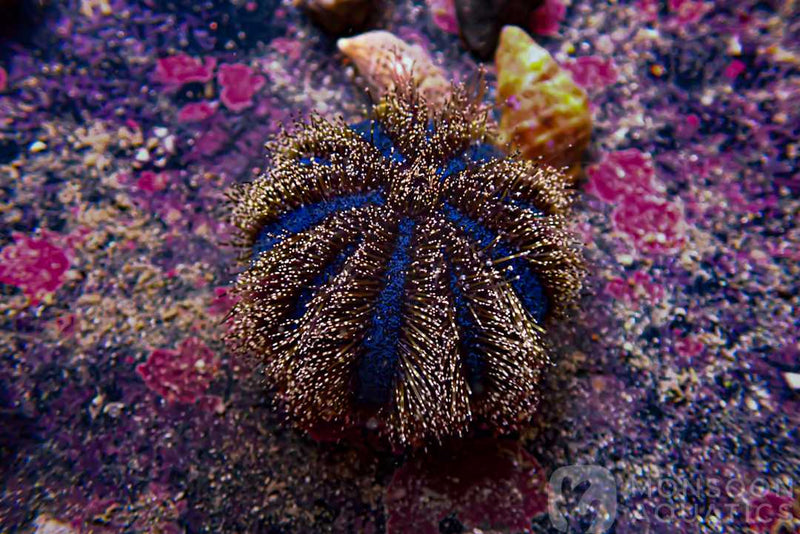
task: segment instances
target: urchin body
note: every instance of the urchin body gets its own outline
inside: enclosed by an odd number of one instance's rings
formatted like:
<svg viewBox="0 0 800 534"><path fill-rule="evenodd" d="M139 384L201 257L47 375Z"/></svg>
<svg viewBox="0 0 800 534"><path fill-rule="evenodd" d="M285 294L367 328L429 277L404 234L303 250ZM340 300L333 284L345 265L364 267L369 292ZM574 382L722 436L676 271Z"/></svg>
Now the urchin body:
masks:
<svg viewBox="0 0 800 534"><path fill-rule="evenodd" d="M514 428L536 408L540 378L549 361L543 326L545 319L564 310L580 289L582 266L578 245L566 228L565 211L569 205L564 176L554 169L502 156L485 144L487 111L463 89L455 89L452 98L441 110L432 112L409 84L392 92L375 107L375 119L352 127L316 118L275 142L269 171L234 194L233 218L248 254L248 266L236 282L240 300L232 313L230 337L240 349L263 363L268 380L280 390L289 414L303 427L344 427L370 418L394 445L418 445L463 433L473 419L480 418L503 430Z"/></svg>

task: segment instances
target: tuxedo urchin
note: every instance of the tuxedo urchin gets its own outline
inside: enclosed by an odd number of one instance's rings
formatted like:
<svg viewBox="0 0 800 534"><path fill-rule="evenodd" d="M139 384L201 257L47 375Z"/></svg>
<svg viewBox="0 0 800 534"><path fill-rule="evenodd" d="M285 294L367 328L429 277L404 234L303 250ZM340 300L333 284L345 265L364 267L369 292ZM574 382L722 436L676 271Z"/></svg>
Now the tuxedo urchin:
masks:
<svg viewBox="0 0 800 534"><path fill-rule="evenodd" d="M488 143L489 117L480 95L458 85L444 106L431 107L410 82L400 83L374 106L371 120L352 125L315 116L272 141L269 168L257 179L232 193L232 218L245 254L245 267L235 284L239 300L231 314L229 337L237 349L262 364L268 382L276 388L290 418L303 428L344 428L369 422L395 446L419 446L464 434L473 420L482 420L502 432L514 429L532 415L539 400L539 383L550 362L544 328L547 318L560 315L579 293L584 269L579 244L568 228L569 182L561 171L542 164L506 156Z"/></svg>

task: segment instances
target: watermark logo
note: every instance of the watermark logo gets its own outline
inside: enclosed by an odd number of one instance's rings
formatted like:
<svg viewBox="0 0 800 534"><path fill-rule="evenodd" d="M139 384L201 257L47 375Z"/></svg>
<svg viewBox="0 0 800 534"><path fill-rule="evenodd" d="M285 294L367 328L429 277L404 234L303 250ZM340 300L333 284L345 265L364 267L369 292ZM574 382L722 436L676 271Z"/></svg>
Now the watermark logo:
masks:
<svg viewBox="0 0 800 534"><path fill-rule="evenodd" d="M747 478L738 473L734 467L726 468L717 475L706 478L699 476L690 477L679 471L673 471L657 477L639 476L629 479L616 479L608 469L598 465L572 465L559 468L551 474L547 488L549 518L554 528L561 532L596 534L607 534L620 513L625 515L629 524L636 524L643 529L660 525L669 525L678 529L695 523L745 526L760 532L800 532L800 490L789 476ZM622 508L618 503L618 495L623 497Z"/></svg>
<svg viewBox="0 0 800 534"><path fill-rule="evenodd" d="M555 528L564 533L569 529L592 534L605 534L616 520L617 506L617 490L614 478L610 471L599 465L574 465L558 468L550 477L548 488L548 512L550 520ZM575 493L588 483L588 487L582 493L576 507L572 508L569 522L564 510L575 498L567 498L571 493ZM591 525L585 530L579 530L578 518L590 515L594 516Z"/></svg>

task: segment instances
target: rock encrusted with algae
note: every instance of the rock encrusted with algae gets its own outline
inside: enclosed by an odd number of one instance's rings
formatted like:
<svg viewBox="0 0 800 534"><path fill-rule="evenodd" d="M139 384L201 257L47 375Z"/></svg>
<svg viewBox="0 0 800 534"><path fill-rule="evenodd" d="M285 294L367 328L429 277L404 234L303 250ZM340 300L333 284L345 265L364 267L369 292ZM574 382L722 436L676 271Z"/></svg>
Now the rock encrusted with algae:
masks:
<svg viewBox="0 0 800 534"><path fill-rule="evenodd" d="M364 33L355 37L339 39L337 45L340 51L351 60L377 97L381 97L394 88L398 81L408 77L412 78L418 86L418 92L432 106L442 105L448 97L451 86L443 72L435 63L423 47L407 43L390 32L379 30Z"/></svg>
<svg viewBox="0 0 800 534"><path fill-rule="evenodd" d="M305 10L316 24L320 26L327 32L334 35L352 34L356 31L363 29L375 11L377 2L373 0L295 0L295 4Z"/></svg>
<svg viewBox="0 0 800 534"><path fill-rule="evenodd" d="M567 229L568 195L565 176L552 167L504 157L486 143L487 109L463 87L452 90L452 98L434 112L409 79L390 91L374 109L376 120L349 126L317 118L275 142L271 168L261 178L235 192L232 221L239 229L248 267L235 284L240 299L232 313L231 340L238 349L264 364L269 382L282 393L288 413L305 428L344 428L358 423L376 428L396 446L417 445L463 434L473 419L485 420L503 432L516 427L533 413L539 401L539 383L550 360L545 339L544 320L562 312L573 300L581 286L583 269L578 243Z"/></svg>
<svg viewBox="0 0 800 534"><path fill-rule="evenodd" d="M570 166L573 176L577 169L581 155L590 142L591 128L591 116L587 94L573 80L569 72L561 68L547 51L535 43L531 37L521 29L513 26L506 26L501 33L500 42L496 54L497 75L498 79L497 102L503 108L499 128L499 141L519 150L525 158L543 161L557 167Z"/></svg>

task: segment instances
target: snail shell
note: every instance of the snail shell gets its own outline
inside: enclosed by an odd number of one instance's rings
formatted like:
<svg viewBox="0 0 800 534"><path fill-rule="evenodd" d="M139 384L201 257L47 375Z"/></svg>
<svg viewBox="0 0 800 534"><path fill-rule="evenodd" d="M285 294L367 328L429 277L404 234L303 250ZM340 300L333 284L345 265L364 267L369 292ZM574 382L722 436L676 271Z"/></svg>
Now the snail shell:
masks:
<svg viewBox="0 0 800 534"><path fill-rule="evenodd" d="M496 56L497 75L498 79L497 102L502 109L498 138L500 142L520 151L523 157L534 160L541 160L556 167L570 167L570 174L577 175L581 155L589 143L591 132L591 117L588 98L584 90L575 84L569 72L558 65L548 51L536 44L530 36L517 26L506 26L502 30Z"/></svg>
<svg viewBox="0 0 800 534"><path fill-rule="evenodd" d="M443 72L433 61L429 54L419 45L411 45L389 32L380 30L368 32L351 38L343 38L336 41L340 51L352 60L359 72L365 79L377 98L384 96L387 92L396 87L398 81L410 76L417 85L419 94L432 106L440 106L449 95L451 87Z"/></svg>

